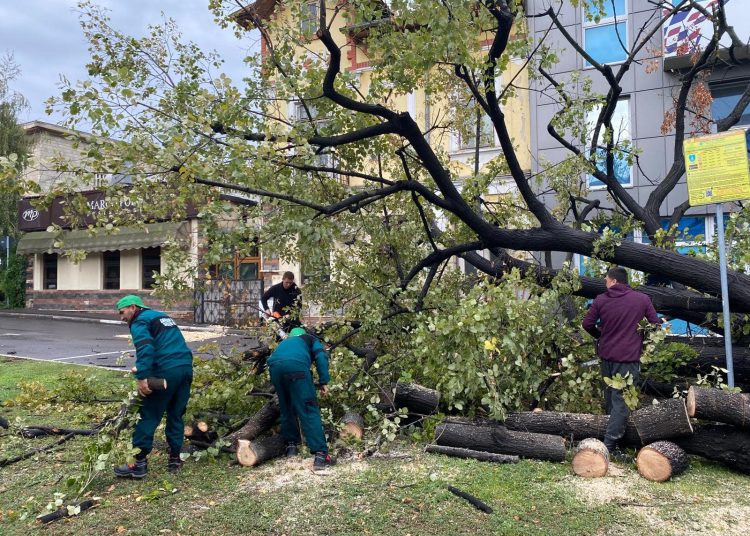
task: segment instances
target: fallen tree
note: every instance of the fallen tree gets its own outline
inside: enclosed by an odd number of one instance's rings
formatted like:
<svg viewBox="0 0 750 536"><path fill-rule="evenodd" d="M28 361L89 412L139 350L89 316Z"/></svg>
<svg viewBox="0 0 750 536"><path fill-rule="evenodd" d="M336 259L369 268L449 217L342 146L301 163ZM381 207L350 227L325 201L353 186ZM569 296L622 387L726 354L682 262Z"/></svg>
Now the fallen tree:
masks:
<svg viewBox="0 0 750 536"><path fill-rule="evenodd" d="M705 420L731 424L741 428L750 428L750 396L743 393L730 393L719 389L690 386L687 397L687 411L689 416Z"/></svg>
<svg viewBox="0 0 750 536"><path fill-rule="evenodd" d="M710 460L720 462L731 469L750 474L750 450L748 446L750 442L750 432L729 425L719 424L699 424L694 427L693 435L673 439L673 442L684 449L688 453L700 456Z"/></svg>
<svg viewBox="0 0 750 536"><path fill-rule="evenodd" d="M603 439L609 419L609 415L601 415L547 411L534 411L532 412L523 412L509 413L503 423L509 430L524 431L562 436L573 441L578 441L588 438ZM640 444L640 439L634 423L631 417L628 422L624 439L628 444L635 445Z"/></svg>

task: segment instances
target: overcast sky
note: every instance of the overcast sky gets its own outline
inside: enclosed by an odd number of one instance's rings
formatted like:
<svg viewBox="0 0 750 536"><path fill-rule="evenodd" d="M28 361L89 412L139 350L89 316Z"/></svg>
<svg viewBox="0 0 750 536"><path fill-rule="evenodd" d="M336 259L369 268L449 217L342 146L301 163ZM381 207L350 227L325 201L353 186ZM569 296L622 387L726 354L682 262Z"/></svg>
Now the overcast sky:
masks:
<svg viewBox="0 0 750 536"><path fill-rule="evenodd" d="M75 0L0 0L0 54L12 52L21 69L21 76L11 85L13 89L23 94L29 101L30 109L23 112L19 119L23 122L37 119L54 123L60 121L59 117L44 115L44 101L52 95L57 95L60 75L64 75L72 82L86 78L85 66L88 60L87 46L79 23ZM257 35L251 32L240 42L230 29L223 30L216 26L208 9L208 0L97 0L97 4L105 6L110 10L111 23L113 27L127 34L138 37L146 34L148 25L162 21L162 13L176 21L183 34L183 39L194 41L206 50L216 49L225 61L224 71L237 85L248 72L242 61L248 50L258 50Z"/></svg>

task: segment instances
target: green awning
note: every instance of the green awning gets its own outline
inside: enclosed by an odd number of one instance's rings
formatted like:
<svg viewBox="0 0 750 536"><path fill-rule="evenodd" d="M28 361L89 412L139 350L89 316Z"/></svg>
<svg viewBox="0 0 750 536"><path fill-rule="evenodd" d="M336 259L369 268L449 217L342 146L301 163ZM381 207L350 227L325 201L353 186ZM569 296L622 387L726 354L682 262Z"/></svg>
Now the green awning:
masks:
<svg viewBox="0 0 750 536"><path fill-rule="evenodd" d="M145 225L145 229L126 227L107 235L101 229L97 234L92 236L87 230L80 230L64 231L61 237L63 244L63 248L55 248L53 243L57 240L55 234L44 231L25 234L18 242L17 250L18 254L44 253L60 253L65 250L83 250L87 252L119 251L160 246L169 240L182 239L187 236L187 222L164 222Z"/></svg>

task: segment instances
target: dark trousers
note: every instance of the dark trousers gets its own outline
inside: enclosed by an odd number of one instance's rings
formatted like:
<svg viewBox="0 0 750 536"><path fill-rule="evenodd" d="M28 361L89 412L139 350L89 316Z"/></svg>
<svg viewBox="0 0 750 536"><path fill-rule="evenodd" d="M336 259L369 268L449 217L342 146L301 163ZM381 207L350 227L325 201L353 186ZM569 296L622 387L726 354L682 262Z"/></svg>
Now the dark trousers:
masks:
<svg viewBox="0 0 750 536"><path fill-rule="evenodd" d="M140 419L136 425L132 439L132 445L141 449L141 456L148 454L152 450L154 433L166 411L167 417L165 434L171 453L179 453L182 447L184 439L184 423L183 419L190 395L190 390L193 377L192 366L187 365L173 368L153 374L154 376L164 378L167 382L167 389L160 391L154 391L144 399L140 411Z"/></svg>
<svg viewBox="0 0 750 536"><path fill-rule="evenodd" d="M605 404L606 413L610 416L604 439L604 443L610 451L616 448L618 442L625 434L628 417L630 412L625 402L623 395L622 390L613 388L605 384L604 388ZM601 373L602 377L613 377L619 373L624 378L628 372L633 379L633 384L637 386L639 382L640 370L640 362L620 363L605 360L601 360Z"/></svg>
<svg viewBox="0 0 750 536"><path fill-rule="evenodd" d="M281 419L281 434L287 442L300 443L300 435L297 423L298 418L305 437L307 445L311 452L327 452L327 446L322 425L315 387L312 380L311 372L299 363L281 361L270 364L270 376L279 400Z"/></svg>

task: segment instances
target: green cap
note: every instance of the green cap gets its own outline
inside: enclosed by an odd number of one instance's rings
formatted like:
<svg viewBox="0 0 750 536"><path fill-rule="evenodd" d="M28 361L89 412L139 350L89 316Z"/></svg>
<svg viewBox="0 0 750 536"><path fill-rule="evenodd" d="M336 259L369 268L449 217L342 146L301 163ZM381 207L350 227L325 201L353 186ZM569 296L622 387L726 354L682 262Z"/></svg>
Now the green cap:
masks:
<svg viewBox="0 0 750 536"><path fill-rule="evenodd" d="M139 296L130 294L125 296L118 301L116 305L116 309L118 310L122 309L131 305L135 305L141 308L145 309L149 309L149 307L145 306L142 300Z"/></svg>
<svg viewBox="0 0 750 536"><path fill-rule="evenodd" d="M293 337L294 336L299 336L304 335L307 333L305 329L301 327L295 327L290 331L289 335Z"/></svg>

